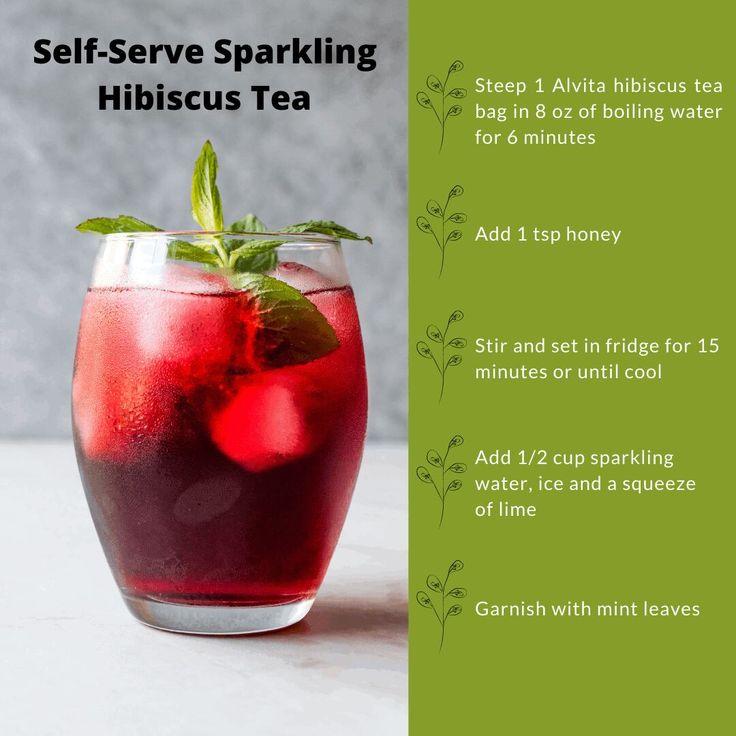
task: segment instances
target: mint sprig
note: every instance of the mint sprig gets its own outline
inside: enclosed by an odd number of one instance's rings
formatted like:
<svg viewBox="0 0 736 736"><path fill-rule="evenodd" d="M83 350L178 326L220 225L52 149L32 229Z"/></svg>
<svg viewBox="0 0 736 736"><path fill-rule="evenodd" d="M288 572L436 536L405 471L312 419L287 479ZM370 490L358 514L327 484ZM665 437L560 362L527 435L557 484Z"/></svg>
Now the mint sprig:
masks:
<svg viewBox="0 0 736 736"><path fill-rule="evenodd" d="M268 231L266 225L253 213L231 223L225 231L221 196L217 186L218 158L208 139L204 144L194 166L191 187L191 209L194 219L206 234L199 235L191 241L175 239L168 243L169 257L200 263L209 268L225 269L234 288L247 292L255 306L268 354L263 356L263 364L272 367L308 362L331 352L339 346L338 338L328 321L301 292L266 274L274 270L278 262L276 249L288 241L281 239L258 239L228 238L227 233L262 233ZM106 235L115 233L164 232L159 228L129 215L93 218L78 224L77 231ZM315 233L342 239L372 241L369 236L362 236L330 220L313 220L277 229L274 233Z"/></svg>
<svg viewBox="0 0 736 736"><path fill-rule="evenodd" d="M273 239L275 240L230 241L230 254L228 266L238 272L249 272L266 273L274 269L278 261L276 256L275 249L289 241ZM323 221L315 220L284 227L274 231L286 234L310 233L327 235L341 239L360 240L365 240L372 243L370 236L360 236L356 233L332 221ZM244 218L233 223L228 228L229 232L264 232L268 230L266 226L256 215L250 214Z"/></svg>
<svg viewBox="0 0 736 736"><path fill-rule="evenodd" d="M172 241L169 249L171 257L219 266L240 273L249 272L266 273L274 269L278 261L274 250L287 241L278 239L260 240L227 239L221 235L198 238L193 244L182 241ZM191 209L194 219L204 231L215 234L223 231L223 213L220 193L217 185L218 159L211 142L206 140L194 165L191 187ZM157 227L131 216L120 215L114 218L104 217L88 219L77 226L77 231L103 234L163 231ZM288 234L315 233L346 240L373 242L371 236L363 236L331 220L311 220L279 228L273 232ZM231 223L224 231L234 233L260 233L269 231L263 221L254 214L250 213L244 217Z"/></svg>

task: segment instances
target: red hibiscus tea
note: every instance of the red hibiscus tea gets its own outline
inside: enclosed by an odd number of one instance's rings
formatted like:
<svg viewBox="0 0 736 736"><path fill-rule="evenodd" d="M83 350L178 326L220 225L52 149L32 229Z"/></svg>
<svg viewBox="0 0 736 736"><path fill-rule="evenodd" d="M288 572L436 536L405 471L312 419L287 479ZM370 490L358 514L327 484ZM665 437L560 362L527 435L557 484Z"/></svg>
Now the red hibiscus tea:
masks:
<svg viewBox="0 0 736 736"><path fill-rule="evenodd" d="M305 616L324 577L346 515L362 455L367 406L364 355L353 293L345 278L339 243L308 241L300 256L301 264L284 260L264 278L235 288L228 276L196 264L172 260L170 239L164 243L164 257L154 237L143 238L145 247L109 242L105 246L83 306L73 381L74 433L80 471L94 522L113 574L132 613L145 622L162 628L203 633L236 633L279 628ZM333 341L314 358L313 331L319 327ZM279 248L281 255L300 253L298 244ZM285 292L273 297L273 284L282 284Z"/></svg>

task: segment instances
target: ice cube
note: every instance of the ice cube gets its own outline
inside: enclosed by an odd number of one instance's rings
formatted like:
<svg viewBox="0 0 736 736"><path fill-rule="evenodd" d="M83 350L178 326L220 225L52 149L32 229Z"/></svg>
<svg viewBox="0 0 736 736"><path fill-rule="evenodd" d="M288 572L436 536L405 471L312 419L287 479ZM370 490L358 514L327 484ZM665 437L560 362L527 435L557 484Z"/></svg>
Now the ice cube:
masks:
<svg viewBox="0 0 736 736"><path fill-rule="evenodd" d="M150 290L104 290L92 290L85 301L80 327L72 393L75 424L84 450L89 457L121 462L134 456L155 449L177 424L175 419L182 399L178 378L165 360L156 360L142 353L135 338L141 304L137 295Z"/></svg>
<svg viewBox="0 0 736 736"><path fill-rule="evenodd" d="M271 275L276 278L284 282L303 293L335 288L338 286L337 282L323 273L307 266L296 262L287 261L285 262L280 262Z"/></svg>
<svg viewBox="0 0 736 736"><path fill-rule="evenodd" d="M139 294L135 325L137 346L145 359L164 360L175 368L184 383L200 382L203 378L211 383L226 372L247 372L253 368L250 346L254 328L249 302L236 292L187 294L173 291L148 290Z"/></svg>
<svg viewBox="0 0 736 736"><path fill-rule="evenodd" d="M311 377L302 375L297 367L267 371L241 379L232 399L222 408L214 413L210 420L211 439L225 455L252 472L262 472L304 457L317 449L332 428L331 406L323 402L323 398Z"/></svg>
<svg viewBox="0 0 736 736"><path fill-rule="evenodd" d="M168 262L157 287L164 290L189 294L220 294L230 292L232 288L226 276L216 271L207 271L200 264L192 263L185 264Z"/></svg>

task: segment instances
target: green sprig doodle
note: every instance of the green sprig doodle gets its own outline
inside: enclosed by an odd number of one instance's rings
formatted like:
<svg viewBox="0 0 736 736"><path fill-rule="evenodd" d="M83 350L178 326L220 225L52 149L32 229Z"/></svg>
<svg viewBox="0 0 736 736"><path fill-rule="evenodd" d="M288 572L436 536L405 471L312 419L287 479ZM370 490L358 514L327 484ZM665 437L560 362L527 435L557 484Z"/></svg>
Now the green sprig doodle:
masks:
<svg viewBox="0 0 736 736"><path fill-rule="evenodd" d="M421 232L432 236L440 252L440 265L438 277L442 276L444 270L446 249L449 243L459 241L463 236L463 232L454 225L464 224L467 220L467 215L462 212L449 212L450 201L464 194L464 187L455 184L449 191L444 206L435 200L431 199L427 202L426 210L429 215L437 221L437 231L425 216L419 216L416 221L416 225Z"/></svg>
<svg viewBox="0 0 736 736"><path fill-rule="evenodd" d="M432 111L440 127L440 136L439 151L442 151L444 143L447 123L449 119L460 115L464 108L458 103L447 105L453 100L462 99L467 96L467 89L460 87L449 87L450 76L464 70L463 61L455 60L450 65L443 81L433 74L429 75L426 80L426 87L430 94L420 89L415 98L421 107Z"/></svg>
<svg viewBox="0 0 736 736"><path fill-rule="evenodd" d="M370 236L362 236L332 221L314 220L287 226L273 231L274 238L232 238L229 234L268 232L265 225L255 214L249 214L225 227L221 197L217 186L218 160L210 141L206 140L195 163L191 186L191 212L203 232L194 234L192 242L174 238L168 239L168 251L171 258L198 263L209 269L223 270L233 288L246 291L252 296L263 329L269 332L280 350L280 365L308 362L330 352L340 346L334 330L313 304L297 290L281 281L267 275L278 263L276 249L288 241L277 237L279 233L315 233L341 239L372 242ZM164 232L161 228L129 215L113 217L99 217L86 220L77 226L77 231L100 234Z"/></svg>
<svg viewBox="0 0 736 736"><path fill-rule="evenodd" d="M416 474L421 482L432 485L440 501L440 510L439 527L441 527L445 516L446 500L448 493L459 491L463 485L462 481L456 477L446 483L448 474L455 475L465 473L467 469L467 464L458 462L448 462L452 450L464 444L464 438L458 434L451 438L443 455L435 449L430 449L425 456L428 464L439 471L439 477L437 481L428 467L421 465L416 468Z"/></svg>
<svg viewBox="0 0 736 736"><path fill-rule="evenodd" d="M417 342L416 347L418 354L425 359L432 361L440 377L440 384L439 401L441 402L444 394L447 370L452 367L456 367L462 363L462 356L457 353L453 353L447 357L448 348L452 350L464 349L467 345L467 340L462 337L449 338L450 329L453 324L464 319L464 313L460 310L454 310L449 317L445 329L441 330L437 325L431 324L426 328L426 335L437 347L438 351L437 356L428 343L421 341Z"/></svg>
<svg viewBox="0 0 736 736"><path fill-rule="evenodd" d="M429 592L423 589L417 592L416 599L420 606L432 611L440 626L440 633L439 652L441 652L445 639L446 624L449 618L459 616L462 612L462 604L452 603L448 606L450 599L457 600L467 597L468 591L462 587L448 588L448 583L452 574L461 571L464 567L464 563L460 560L455 560L450 565L443 582L436 575L430 574L425 581Z"/></svg>

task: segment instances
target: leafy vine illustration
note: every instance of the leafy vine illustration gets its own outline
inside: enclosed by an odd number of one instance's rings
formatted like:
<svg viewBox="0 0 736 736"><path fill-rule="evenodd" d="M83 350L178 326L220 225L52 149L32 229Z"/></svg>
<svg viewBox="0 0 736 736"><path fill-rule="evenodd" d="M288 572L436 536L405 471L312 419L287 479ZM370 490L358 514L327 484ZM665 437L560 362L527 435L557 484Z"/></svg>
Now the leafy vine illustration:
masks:
<svg viewBox="0 0 736 736"><path fill-rule="evenodd" d="M464 599L467 595L467 590L462 587L457 587L447 590L448 582L452 574L461 571L464 567L464 563L460 560L455 560L450 565L443 582L435 575L430 574L426 580L426 584L429 589L429 593L423 589L417 592L416 599L422 607L432 610L440 626L440 637L439 650L441 653L445 638L445 632L447 620L462 613L462 606L456 603L447 607L448 599ZM436 605L432 597L431 592L436 594Z"/></svg>
<svg viewBox="0 0 736 736"><path fill-rule="evenodd" d="M448 208L451 200L464 194L464 187L456 185L449 190L444 207L438 201L431 199L427 202L426 209L429 215L439 220L437 232L425 216L419 216L416 221L417 226L423 233L432 235L440 251L440 265L438 277L442 277L445 261L445 254L448 243L460 240L464 233L459 229L455 228L446 234L447 223L462 224L467 221L467 215L462 212L455 212L448 214Z"/></svg>
<svg viewBox="0 0 736 736"><path fill-rule="evenodd" d="M440 454L436 449L431 449L427 452L426 459L429 465L439 470L439 484L434 478L430 470L424 465L418 466L416 470L417 477L424 483L432 485L440 501L440 510L439 527L441 527L444 519L446 499L448 493L460 490L463 485L462 480L455 478L446 484L446 474L461 474L467 471L466 463L455 462L448 464L449 455L454 448L461 446L464 442L464 438L460 435L455 435L449 441L444 455Z"/></svg>
<svg viewBox="0 0 736 736"><path fill-rule="evenodd" d="M439 401L441 402L444 394L446 373L449 368L459 366L462 362L462 356L456 353L451 354L446 360L446 353L448 348L455 349L464 349L467 345L467 340L462 337L449 338L450 329L453 324L460 321L464 318L464 313L460 310L456 310L451 313L444 331L434 324L430 324L426 330L426 336L440 347L437 357L427 342L421 341L417 342L416 349L420 356L433 362L440 376L440 386Z"/></svg>
<svg viewBox="0 0 736 736"><path fill-rule="evenodd" d="M446 126L449 118L459 116L464 108L458 104L452 104L448 109L447 104L448 98L455 99L464 99L467 95L467 89L460 87L454 87L448 90L448 83L452 75L461 71L465 67L461 60L454 60L449 67L443 82L437 76L430 74L426 80L426 87L435 98L435 102L423 89L418 92L416 98L420 106L433 112L441 130L439 150L441 151L444 145Z"/></svg>

